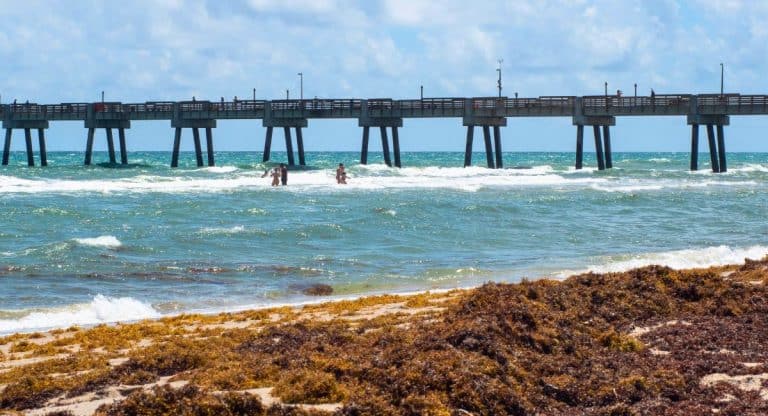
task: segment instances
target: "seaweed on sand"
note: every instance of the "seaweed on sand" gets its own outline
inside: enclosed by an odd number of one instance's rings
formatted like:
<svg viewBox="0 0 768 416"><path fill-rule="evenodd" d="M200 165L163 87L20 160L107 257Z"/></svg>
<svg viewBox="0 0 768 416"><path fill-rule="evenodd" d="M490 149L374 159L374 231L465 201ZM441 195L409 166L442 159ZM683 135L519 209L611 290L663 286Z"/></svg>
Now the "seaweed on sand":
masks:
<svg viewBox="0 0 768 416"><path fill-rule="evenodd" d="M54 381L48 368L33 367L26 384L6 379L8 386L0 395L0 406L16 409L29 408L31 402L17 401L22 390L37 405L56 392L95 390L118 382L155 380L165 375L190 382L179 391L167 387L132 392L125 400L100 409L102 414L166 414L170 412L238 414L217 390L237 391L270 387L281 403L259 407L246 396L242 405L257 414L308 414L322 411L288 404L340 403L339 415L474 415L585 414L625 415L646 414L684 415L696 413L761 414L768 412L768 386L745 390L733 381L702 383L703 378L716 372L734 376L768 376L768 289L768 258L738 266L679 271L655 265L622 273L584 274L561 281L542 280L508 284L488 283L440 305L441 309L422 314L391 313L366 320L355 319L355 312L395 303L421 308L430 305L429 296L421 295L416 299L381 297L306 307L304 313L283 311L284 320L272 322L267 312L226 315L226 320L237 322L252 314L256 327L189 329L204 322L220 323L221 319L187 317L165 322L151 334L133 328L125 332L150 338L151 345L140 347L125 340L111 340L111 345L134 345L126 363L98 372L87 380ZM82 343L87 342L88 330L74 334Z"/></svg>

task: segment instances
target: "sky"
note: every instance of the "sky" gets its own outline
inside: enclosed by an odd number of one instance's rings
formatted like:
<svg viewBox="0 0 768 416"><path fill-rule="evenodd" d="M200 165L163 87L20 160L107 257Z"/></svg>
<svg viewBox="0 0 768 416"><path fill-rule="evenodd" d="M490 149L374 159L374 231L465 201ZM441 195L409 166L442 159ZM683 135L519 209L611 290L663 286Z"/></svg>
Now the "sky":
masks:
<svg viewBox="0 0 768 416"><path fill-rule="evenodd" d="M304 97L339 98L418 98L422 85L425 97L495 96L500 58L504 96L601 95L606 81L610 92L620 89L626 94L648 95L652 87L656 93L719 93L722 61L726 92L768 95L768 2L756 0L571 0L476 0L357 0L133 0L129 2L33 0L19 1L3 0L0 5L0 102L98 102L103 90L107 101L138 102L167 100L251 98L255 87L258 99L283 99L288 89L292 98L299 95L301 71ZM690 131L683 117L621 118L611 132L614 151L689 151ZM515 118L502 131L504 151L574 151L576 130L569 118ZM400 135L402 151L462 151L466 132L459 119L405 120ZM307 151L359 150L362 133L355 120L311 121L303 134ZM733 117L725 131L727 151L768 151L768 116ZM259 121L220 121L214 132L216 150L261 151L266 130ZM173 133L169 122L134 122L127 134L129 150L172 150ZM53 122L47 133L49 150L83 150L87 134L81 122ZM182 150L192 150L191 132L184 132ZM15 133L12 149L23 150L22 133ZM106 148L102 132L97 137L95 151ZM371 150L381 149L376 134L372 135ZM273 150L284 150L282 140L274 140ZM477 151L483 140L475 140Z"/></svg>

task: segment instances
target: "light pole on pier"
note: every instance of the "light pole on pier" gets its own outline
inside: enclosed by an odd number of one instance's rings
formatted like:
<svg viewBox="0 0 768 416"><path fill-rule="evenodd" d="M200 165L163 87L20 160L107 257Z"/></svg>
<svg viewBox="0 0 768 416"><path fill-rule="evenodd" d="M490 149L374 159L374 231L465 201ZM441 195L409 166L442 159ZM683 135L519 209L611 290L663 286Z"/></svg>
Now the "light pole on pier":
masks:
<svg viewBox="0 0 768 416"><path fill-rule="evenodd" d="M607 87L608 85L607 80L604 84L605 87L604 94L607 98L608 93L607 95Z"/></svg>
<svg viewBox="0 0 768 416"><path fill-rule="evenodd" d="M105 100L104 99L104 93L105 95L104 91L101 91L101 101L103 104Z"/></svg>
<svg viewBox="0 0 768 416"><path fill-rule="evenodd" d="M634 86L634 96L636 99L637 95L637 83L635 83Z"/></svg>
<svg viewBox="0 0 768 416"><path fill-rule="evenodd" d="M286 100L289 100L289 89L286 89Z"/></svg>
<svg viewBox="0 0 768 416"><path fill-rule="evenodd" d="M424 95L423 94L423 85L421 85L420 88L420 98L423 102Z"/></svg>
<svg viewBox="0 0 768 416"><path fill-rule="evenodd" d="M498 75L497 88L498 86L498 97L501 98L502 86L502 75L501 66L503 62L503 59L499 59L498 62L499 65L497 69Z"/></svg>
<svg viewBox="0 0 768 416"><path fill-rule="evenodd" d="M721 61L720 65L721 67L721 77L720 94L722 97L724 90L724 65Z"/></svg>
<svg viewBox="0 0 768 416"><path fill-rule="evenodd" d="M303 74L304 73L300 72L297 74L300 78L300 100L303 100Z"/></svg>
<svg viewBox="0 0 768 416"><path fill-rule="evenodd" d="M256 88L253 88L253 99L255 102L256 98Z"/></svg>

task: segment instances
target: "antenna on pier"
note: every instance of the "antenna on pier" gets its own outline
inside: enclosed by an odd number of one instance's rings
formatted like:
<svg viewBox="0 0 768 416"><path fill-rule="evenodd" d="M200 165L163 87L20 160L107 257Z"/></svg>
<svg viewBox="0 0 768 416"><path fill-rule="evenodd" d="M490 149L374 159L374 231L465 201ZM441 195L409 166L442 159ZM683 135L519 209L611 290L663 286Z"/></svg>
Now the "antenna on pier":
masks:
<svg viewBox="0 0 768 416"><path fill-rule="evenodd" d="M497 60L499 67L496 69L498 73L498 79L497 83L498 91L498 97L501 98L502 84L502 74L501 69L503 61L501 58Z"/></svg>

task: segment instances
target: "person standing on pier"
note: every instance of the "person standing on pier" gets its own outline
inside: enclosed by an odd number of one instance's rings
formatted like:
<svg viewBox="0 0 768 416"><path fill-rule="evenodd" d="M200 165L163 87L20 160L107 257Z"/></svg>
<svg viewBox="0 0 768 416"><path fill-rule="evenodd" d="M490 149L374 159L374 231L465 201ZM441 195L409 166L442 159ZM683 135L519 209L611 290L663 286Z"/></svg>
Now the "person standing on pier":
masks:
<svg viewBox="0 0 768 416"><path fill-rule="evenodd" d="M281 163L279 168L280 172L280 176L282 185L285 186L287 185L288 175L288 171L287 166L283 163Z"/></svg>

